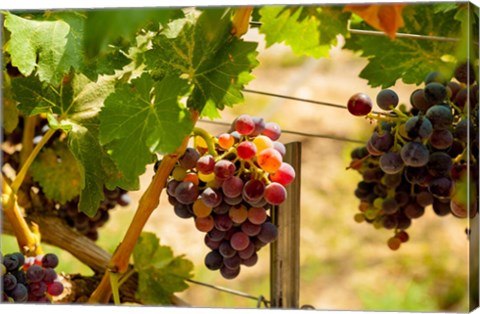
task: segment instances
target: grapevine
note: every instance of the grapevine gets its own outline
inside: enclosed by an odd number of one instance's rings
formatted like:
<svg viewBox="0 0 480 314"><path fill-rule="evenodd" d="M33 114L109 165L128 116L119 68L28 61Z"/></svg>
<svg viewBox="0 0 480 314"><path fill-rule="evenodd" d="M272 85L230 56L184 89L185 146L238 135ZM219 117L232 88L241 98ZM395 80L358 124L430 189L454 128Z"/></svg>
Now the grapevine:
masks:
<svg viewBox="0 0 480 314"><path fill-rule="evenodd" d="M462 46L478 36L478 13L467 3L448 4L276 6L102 9L1 11L2 31L2 216L2 233L12 235L18 247L1 254L2 302L62 303L66 302L165 305L189 305L176 296L202 275L202 270L217 272L233 286L251 275L243 267L258 266L259 251L278 239L283 227L273 215L288 197L299 201L299 195L287 195L287 187L300 176L284 158L286 150L280 124L266 121L249 106L231 124L230 129L214 135L199 127L197 122L227 117L233 106L250 102L244 91L275 98L277 91L263 92L249 85L261 60L258 37L267 49L274 44L286 44L295 55L317 58L328 57L332 47L357 52L368 64L357 74L373 87L383 87L375 99L362 92L354 95L345 103L352 116L363 117L376 126L366 145L351 152L351 167L363 176L354 193L361 200L355 220L394 231L386 243L393 251L409 240L408 227L431 206L436 214L468 218L477 214L478 196L464 197L471 186L478 193L478 53ZM172 250L159 228L155 234L144 231L146 224L164 199L172 219L186 219L201 234L199 245L208 249L196 271L187 257ZM46 243L68 252L94 272L92 276L65 274L55 254L45 252ZM101 231L122 206L135 211L131 222L121 222L121 236L101 236ZM397 82L422 85L411 94L409 109L391 87ZM344 108L319 95L308 102ZM454 60L459 63L449 76L428 70L449 68ZM316 182L307 187L315 195L322 188ZM112 240L110 253L99 245L105 240ZM272 269L289 263L271 259ZM277 303L261 296L264 305ZM383 112L373 111L373 100ZM285 93L281 98L300 100ZM324 136L345 141L346 137ZM309 134L303 129L294 136ZM362 36L372 32L380 36ZM254 27L261 37L250 31ZM288 122L274 116L279 123Z"/></svg>
<svg viewBox="0 0 480 314"><path fill-rule="evenodd" d="M476 84L475 74L470 64L461 64L456 69L452 80L448 80L438 72L430 72L425 79L425 87L417 89L410 96L410 110L404 105L399 106L399 98L395 91L388 89L381 90L376 97L377 105L385 112L377 114L370 113L373 106L369 96L356 94L351 97L348 109L353 115L366 117L377 123L370 138L365 146L354 149L351 153L351 168L359 172L362 177L355 191L355 196L360 200L359 211L354 217L355 221L360 222L366 221L375 227L393 230L393 236L388 239L387 244L390 249L397 250L401 244L409 240L409 235L405 230L409 228L414 220L423 216L427 206L431 206L436 215L443 216L451 214L459 218L472 218L477 214L478 202L478 193L472 193L471 199L466 198L465 191L459 192L461 186L470 182L478 192L478 157L478 88ZM353 102L357 106L349 106Z"/></svg>
<svg viewBox="0 0 480 314"><path fill-rule="evenodd" d="M278 140L281 134L279 126L272 122L265 122L263 118L241 115L232 124L231 131L214 137L204 130L198 128L194 130L194 147L188 147L171 172L166 187L169 201L178 217L185 219L193 218L195 227L200 231L206 233L204 239L205 245L212 250L205 256L205 266L211 270L220 270L221 275L227 279L233 279L239 275L241 264L250 267L256 264L258 259L257 251L277 238L278 232L268 213L272 206L277 206L283 203L287 195L285 187L295 179L295 171L289 164L281 161L286 148Z"/></svg>

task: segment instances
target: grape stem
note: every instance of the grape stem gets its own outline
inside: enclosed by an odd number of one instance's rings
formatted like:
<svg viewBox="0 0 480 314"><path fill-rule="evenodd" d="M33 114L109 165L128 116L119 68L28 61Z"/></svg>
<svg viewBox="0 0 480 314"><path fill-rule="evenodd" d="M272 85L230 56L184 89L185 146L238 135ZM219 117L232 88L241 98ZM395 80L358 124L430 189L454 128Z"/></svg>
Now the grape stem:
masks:
<svg viewBox="0 0 480 314"><path fill-rule="evenodd" d="M204 139L205 143L206 142L209 154L215 157L218 155L215 149L214 145L214 141L213 136L203 129L198 127L195 127L193 130L193 135L198 136L199 136Z"/></svg>
<svg viewBox="0 0 480 314"><path fill-rule="evenodd" d="M32 226L33 232L29 227L22 214L18 205L15 194L12 188L2 176L2 205L4 214L10 223L18 243L20 249L26 256L37 256L43 254L40 244L40 235L38 231L38 226L34 225Z"/></svg>
<svg viewBox="0 0 480 314"><path fill-rule="evenodd" d="M14 194L16 194L24 180L29 168L36 157L40 151L56 131L55 129L49 129L44 135L38 144L34 148L32 152L31 152L12 183L11 188Z"/></svg>
<svg viewBox="0 0 480 314"><path fill-rule="evenodd" d="M122 241L116 250L99 285L89 298L89 303L107 303L111 297L112 291L112 286L109 278L111 273L124 273L128 269L130 257L145 225L150 216L159 204L160 195L166 184L167 179L177 162L179 157L182 156L186 149L191 135L187 135L183 140L180 146L171 154L164 157L158 169L148 187L141 197L136 212ZM192 123L195 124L199 117L199 113L195 111L192 114Z"/></svg>

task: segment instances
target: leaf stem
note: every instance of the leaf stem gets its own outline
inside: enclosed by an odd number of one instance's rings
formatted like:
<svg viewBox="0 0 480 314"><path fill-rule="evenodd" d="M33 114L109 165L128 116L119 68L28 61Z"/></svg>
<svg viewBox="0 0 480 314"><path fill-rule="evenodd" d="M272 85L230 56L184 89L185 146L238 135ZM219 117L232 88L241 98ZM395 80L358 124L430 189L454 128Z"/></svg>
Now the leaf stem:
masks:
<svg viewBox="0 0 480 314"><path fill-rule="evenodd" d="M31 231L21 212L17 202L16 197L12 188L2 176L2 202L3 212L7 219L10 223L18 243L20 250L28 256L35 256L43 254L40 244L40 236L38 232L36 233ZM34 229L38 231L38 228Z"/></svg>
<svg viewBox="0 0 480 314"><path fill-rule="evenodd" d="M161 193L165 186L167 179L175 165L178 159L186 150L191 135L187 135L184 139L180 146L173 153L168 155L163 158L161 163L150 184L140 199L137 210L127 231L122 241L115 252L109 264L108 270L105 273L99 285L89 298L89 303L107 303L112 293L112 287L109 277L111 273L123 273L128 269L130 257L141 233L148 219L158 205ZM192 119L194 125L198 119L199 112L192 112Z"/></svg>
<svg viewBox="0 0 480 314"><path fill-rule="evenodd" d="M119 280L120 274L118 273L110 273L110 277L109 275L110 280L110 284L112 289L114 302L115 305L119 305L121 304L119 292L119 286L120 288Z"/></svg>
<svg viewBox="0 0 480 314"><path fill-rule="evenodd" d="M40 141L34 148L32 152L31 152L15 178L11 186L11 188L14 194L16 194L21 185L22 184L25 177L30 166L40 151L56 131L55 129L49 129L45 134Z"/></svg>
<svg viewBox="0 0 480 314"><path fill-rule="evenodd" d="M211 134L210 134L205 130L201 128L197 127L196 126L193 130L193 134L196 136L200 136L204 140L207 145L208 151L211 156L216 157L218 154L215 149L214 144L213 138Z"/></svg>

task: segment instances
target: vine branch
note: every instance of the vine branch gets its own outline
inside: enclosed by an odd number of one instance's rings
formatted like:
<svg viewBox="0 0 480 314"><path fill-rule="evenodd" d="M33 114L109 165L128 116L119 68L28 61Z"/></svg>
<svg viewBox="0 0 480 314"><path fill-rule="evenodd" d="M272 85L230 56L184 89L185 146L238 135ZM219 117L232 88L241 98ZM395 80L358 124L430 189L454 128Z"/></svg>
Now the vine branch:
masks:
<svg viewBox="0 0 480 314"><path fill-rule="evenodd" d="M40 244L40 236L38 232L38 228L36 225L32 225L34 232L30 229L18 205L15 194L12 189L12 188L2 176L2 205L4 214L11 225L19 246L20 250L28 256L35 256L43 254Z"/></svg>
<svg viewBox="0 0 480 314"><path fill-rule="evenodd" d="M185 152L190 137L188 134L184 139L179 147L173 153L168 155L163 158L161 163L150 184L140 199L137 210L127 231L122 241L115 252L103 277L98 287L90 296L89 303L107 303L111 297L112 289L110 278L110 272L117 273L124 273L128 269L130 257L141 233L148 219L158 205L161 193L165 186L167 179L175 165L179 157ZM192 112L192 119L194 126L198 118L200 113Z"/></svg>

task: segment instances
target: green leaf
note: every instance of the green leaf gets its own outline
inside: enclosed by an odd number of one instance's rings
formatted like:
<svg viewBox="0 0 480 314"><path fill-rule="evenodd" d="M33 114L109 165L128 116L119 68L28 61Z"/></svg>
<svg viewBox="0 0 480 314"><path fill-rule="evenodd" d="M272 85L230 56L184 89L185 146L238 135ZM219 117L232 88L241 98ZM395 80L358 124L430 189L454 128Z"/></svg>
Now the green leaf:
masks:
<svg viewBox="0 0 480 314"><path fill-rule="evenodd" d="M193 263L182 256L174 256L172 249L170 247L160 245L160 240L152 233L148 233L144 232L140 237L133 251L134 268L138 272L139 278L138 288L135 296L140 299L144 304L153 305L160 305L171 304L171 296L176 292L184 291L188 286L185 280L192 278Z"/></svg>
<svg viewBox="0 0 480 314"><path fill-rule="evenodd" d="M166 73L187 79L193 86L192 92L187 102L187 106L197 110L203 114L207 113L209 117L217 116L217 110L243 101L241 90L246 83L251 79L250 72L257 64L256 57L256 43L244 41L230 35L231 25L229 12L218 9L205 9L197 19L191 16L181 20L175 20L158 36L153 41L153 48L145 53L147 68L155 78L162 78ZM210 102L209 109L203 113L203 108Z"/></svg>
<svg viewBox="0 0 480 314"><path fill-rule="evenodd" d="M48 84L40 82L40 80L36 77L30 76L32 77L22 77L16 78L11 81L14 99L19 102L17 107L20 112L28 116L36 115L42 113L48 113L58 109L57 107L60 100L59 95L52 89L48 88Z"/></svg>
<svg viewBox="0 0 480 314"><path fill-rule="evenodd" d="M361 52L361 56L368 58L368 64L361 72L359 76L367 80L372 87L380 86L386 88L394 85L399 78L406 84L421 84L428 73L434 71L441 71L447 76L451 75L454 64L451 60L455 58L458 43L449 41L426 40L407 38L398 38L391 40L385 36L371 36L360 34L351 34L351 38L346 43L343 48ZM449 11L445 13L434 13L434 7L426 4L406 5L404 12L405 25L400 31L404 33L458 38L460 34L460 23L454 20L455 11ZM365 24L354 25L354 28L370 29Z"/></svg>
<svg viewBox="0 0 480 314"><path fill-rule="evenodd" d="M10 31L10 39L7 46L8 53L10 53L12 65L18 68L21 73L26 76L31 75L35 69L39 77L40 81L44 81L55 85L60 82L64 74L68 72L72 66L80 66L79 62L80 58L81 52L76 50L78 44L77 34L71 33L71 29L70 24L62 20L52 21L39 21L26 19L7 12L5 15L5 28ZM68 16L71 23L78 23L79 19L72 16Z"/></svg>
<svg viewBox="0 0 480 314"><path fill-rule="evenodd" d="M18 110L16 106L16 103L11 99L5 97L3 100L3 123L2 125L5 130L5 132L9 133L11 132L17 127L19 119L19 115Z"/></svg>
<svg viewBox="0 0 480 314"><path fill-rule="evenodd" d="M103 187L113 188L118 186L127 190L138 189L139 183L138 178L128 180L118 170L104 148L99 144L99 122L98 115L105 99L114 89L115 77L100 77L97 82L90 81L85 76L77 75L71 80L71 91L65 93L71 95L71 101L63 101L61 120L62 125L72 128L68 134L68 144L72 153L80 165L82 184L82 191L80 195L79 210L90 216L94 215L98 209L99 204L103 198Z"/></svg>
<svg viewBox="0 0 480 314"><path fill-rule="evenodd" d="M317 58L328 56L331 47L337 45L337 35L342 34L346 36L347 32L348 19L351 14L343 12L340 7L330 6L312 6L298 7L266 6L260 9L262 27L260 27L260 32L265 34L266 45L269 47L276 43L284 43L290 46L295 54L300 55L308 55Z"/></svg>
<svg viewBox="0 0 480 314"><path fill-rule="evenodd" d="M156 82L147 74L143 74L140 78L133 80L131 84L120 84L112 94L105 101L105 105L100 114L100 139L102 144L107 146L113 159L126 178L135 178L145 172L145 166L153 161L152 154L157 153L165 154L173 152L181 143L185 136L190 133L193 127L191 117L187 110L179 104L179 100L189 89L188 82L177 77L167 77L160 81Z"/></svg>
<svg viewBox="0 0 480 314"><path fill-rule="evenodd" d="M44 193L50 200L54 200L62 204L64 204L79 195L81 190L81 178L79 166L76 160L64 142L57 142L51 147L43 149L41 153L37 157L32 164L29 170L32 175L33 179L39 183Z"/></svg>
<svg viewBox="0 0 480 314"><path fill-rule="evenodd" d="M110 9L92 10L86 12L87 18L85 26L85 50L89 59L93 59L104 53L108 50L108 45L113 44L117 41L122 38L127 41L132 40L139 29L147 25L152 22L156 22L156 28L158 29L159 24L164 24L171 18L182 16L182 11L178 9L174 10L161 8L131 8L129 9Z"/></svg>

